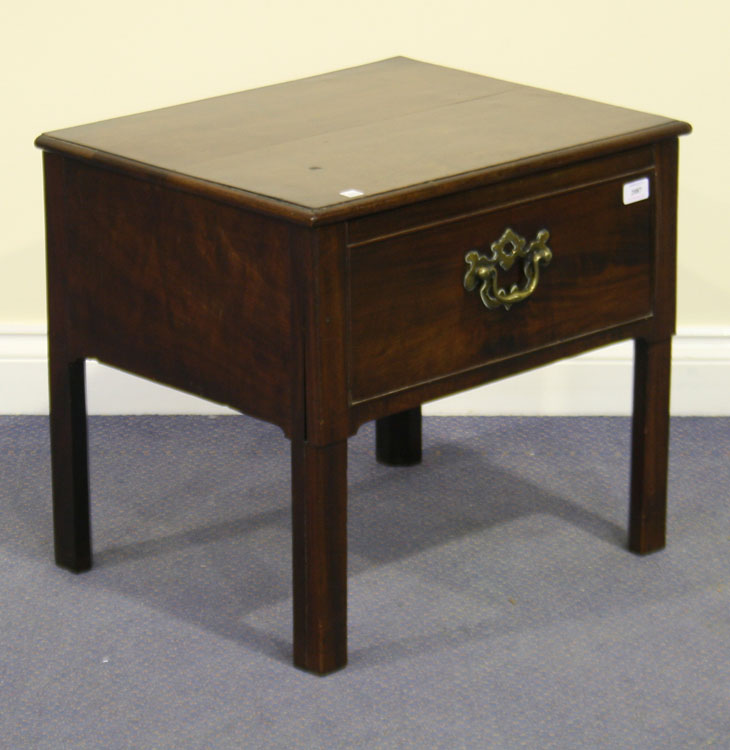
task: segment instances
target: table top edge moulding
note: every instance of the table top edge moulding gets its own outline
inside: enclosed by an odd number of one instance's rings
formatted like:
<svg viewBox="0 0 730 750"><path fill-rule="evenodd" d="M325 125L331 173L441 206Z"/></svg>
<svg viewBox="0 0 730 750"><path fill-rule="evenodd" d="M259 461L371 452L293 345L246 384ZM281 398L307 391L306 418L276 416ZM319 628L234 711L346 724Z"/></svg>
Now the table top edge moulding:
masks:
<svg viewBox="0 0 730 750"><path fill-rule="evenodd" d="M355 217L574 162L592 156L624 150L691 132L688 123L399 57L308 78L45 133L35 140L38 147L190 192L308 225L323 224ZM299 110L285 109L281 99L295 95ZM504 141L505 117L513 117L510 140ZM274 116L281 121L277 130L262 125ZM322 114L314 110L330 105ZM189 155L204 152L205 158Z"/></svg>

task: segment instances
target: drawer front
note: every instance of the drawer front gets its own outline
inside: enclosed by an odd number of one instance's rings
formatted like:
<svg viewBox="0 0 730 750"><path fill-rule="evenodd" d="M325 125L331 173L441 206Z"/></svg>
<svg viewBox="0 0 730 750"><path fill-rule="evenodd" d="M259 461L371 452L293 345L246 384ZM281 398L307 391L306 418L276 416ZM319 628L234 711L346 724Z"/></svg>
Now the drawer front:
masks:
<svg viewBox="0 0 730 750"><path fill-rule="evenodd" d="M622 188L627 179L615 179L577 190L572 190L369 242L350 248L350 393L353 404L472 369L492 362L650 316L652 312L653 197L624 205ZM483 279L496 276L492 271L482 273L471 292L464 285L465 273L473 264L464 260L469 252L483 267L493 255L492 245L509 229L525 240L525 250L543 229L550 235L543 244L550 249L527 267L538 266L537 284L529 296L506 307L490 293L480 294ZM507 270L496 264L497 286L509 292L513 284L520 290L530 290L522 259ZM514 251L514 243L505 242L505 254Z"/></svg>

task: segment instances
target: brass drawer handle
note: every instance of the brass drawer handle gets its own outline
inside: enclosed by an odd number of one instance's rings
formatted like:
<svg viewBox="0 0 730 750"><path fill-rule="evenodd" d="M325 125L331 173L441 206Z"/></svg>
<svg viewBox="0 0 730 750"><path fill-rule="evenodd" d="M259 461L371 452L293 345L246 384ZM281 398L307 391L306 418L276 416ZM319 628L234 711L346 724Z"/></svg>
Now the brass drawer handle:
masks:
<svg viewBox="0 0 730 750"><path fill-rule="evenodd" d="M481 281L480 296L487 309L494 309L502 305L507 311L515 303L522 301L531 295L536 288L539 280L539 264L548 265L552 257L552 251L546 244L550 235L546 229L541 229L527 247L525 239L514 232L511 228L507 228L499 239L491 244L491 254L486 256L475 250L468 252L464 258L469 267L464 278L464 287L469 291L473 291ZM524 285L520 288L518 284L513 284L508 293L498 282L498 265L507 272L519 257L523 259Z"/></svg>

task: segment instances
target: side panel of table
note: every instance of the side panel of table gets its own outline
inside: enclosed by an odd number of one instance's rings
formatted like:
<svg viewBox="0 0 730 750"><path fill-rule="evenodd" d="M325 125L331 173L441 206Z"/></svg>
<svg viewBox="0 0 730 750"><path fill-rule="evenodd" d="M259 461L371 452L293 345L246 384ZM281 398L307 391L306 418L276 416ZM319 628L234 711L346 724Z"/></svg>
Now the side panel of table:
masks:
<svg viewBox="0 0 730 750"><path fill-rule="evenodd" d="M55 551L57 564L77 572L90 568L92 560L87 455L84 360L91 358L216 401L275 423L292 436L304 418L303 357L291 270L292 247L289 226L227 205L167 188L162 182L146 181L49 152L44 154L46 214L50 392Z"/></svg>
<svg viewBox="0 0 730 750"><path fill-rule="evenodd" d="M52 310L53 332L64 329L71 358L91 358L210 399L278 424L289 434L297 406L291 381L300 374L301 356L293 329L294 311L288 225L234 207L172 189L166 186L46 153L48 212L62 212L65 229L49 234L49 289L52 299L64 298L62 324Z"/></svg>

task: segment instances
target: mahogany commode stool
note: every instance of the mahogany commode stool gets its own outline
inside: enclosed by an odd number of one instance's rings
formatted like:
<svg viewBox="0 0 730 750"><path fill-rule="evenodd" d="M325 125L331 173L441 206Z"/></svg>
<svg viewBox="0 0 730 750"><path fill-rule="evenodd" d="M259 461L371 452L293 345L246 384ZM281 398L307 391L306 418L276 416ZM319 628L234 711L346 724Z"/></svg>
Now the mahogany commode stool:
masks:
<svg viewBox="0 0 730 750"><path fill-rule="evenodd" d="M412 464L420 459L421 403L621 339L635 339L635 359L629 548L642 554L665 545L670 343L674 331L677 137L691 129L681 122L397 57L321 76L44 134L36 142L45 152L52 469L56 562L76 572L91 566L84 365L87 357L224 404L280 426L292 443L294 663L322 674L346 664L346 442L362 423L376 419L377 458L387 463Z"/></svg>

